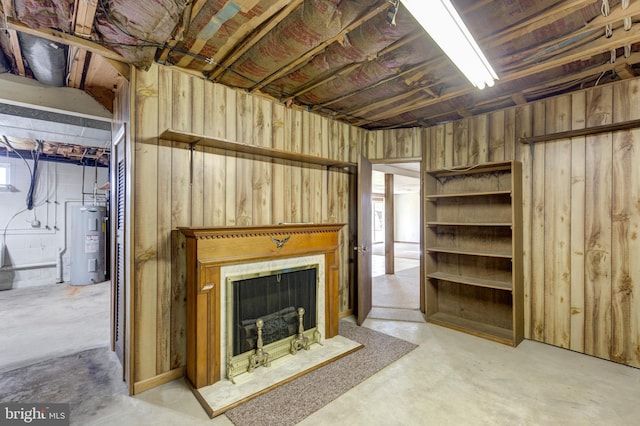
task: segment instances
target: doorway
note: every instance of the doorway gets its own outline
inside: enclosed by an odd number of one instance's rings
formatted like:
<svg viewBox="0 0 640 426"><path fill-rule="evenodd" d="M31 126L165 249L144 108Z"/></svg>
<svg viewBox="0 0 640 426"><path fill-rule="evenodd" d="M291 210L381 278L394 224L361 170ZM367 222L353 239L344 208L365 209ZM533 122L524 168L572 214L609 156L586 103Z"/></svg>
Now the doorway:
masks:
<svg viewBox="0 0 640 426"><path fill-rule="evenodd" d="M420 269L421 235L420 162L411 163L373 164L372 179L372 303L373 307L369 317L380 319L408 320L423 322L423 317L420 312Z"/></svg>

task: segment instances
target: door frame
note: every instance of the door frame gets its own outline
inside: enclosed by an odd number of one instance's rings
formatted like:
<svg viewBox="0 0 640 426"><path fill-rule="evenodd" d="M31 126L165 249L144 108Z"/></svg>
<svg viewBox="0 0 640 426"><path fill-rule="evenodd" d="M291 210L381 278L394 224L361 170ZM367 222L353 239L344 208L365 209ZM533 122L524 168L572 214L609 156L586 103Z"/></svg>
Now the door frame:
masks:
<svg viewBox="0 0 640 426"><path fill-rule="evenodd" d="M373 166L375 164L388 164L390 165L402 163L415 163L419 165L419 174L420 188L419 195L420 199L419 206L419 219L420 217L419 230L420 240L419 244L420 248L419 265L419 285L420 311L425 314L426 300L424 268L425 257L424 248L424 239L425 235L424 220L424 179L425 165L422 157L416 157L414 158L388 159L379 159L369 160ZM360 219L358 216L358 222Z"/></svg>

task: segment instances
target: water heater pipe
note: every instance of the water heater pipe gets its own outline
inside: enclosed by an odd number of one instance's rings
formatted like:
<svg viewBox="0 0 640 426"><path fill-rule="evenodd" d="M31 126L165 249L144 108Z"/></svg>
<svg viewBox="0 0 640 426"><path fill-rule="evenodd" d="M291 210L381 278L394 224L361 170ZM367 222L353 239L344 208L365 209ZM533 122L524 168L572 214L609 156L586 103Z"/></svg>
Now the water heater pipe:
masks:
<svg viewBox="0 0 640 426"><path fill-rule="evenodd" d="M49 267L53 267L57 265L57 262L53 261L49 262L37 263L12 266L4 266L0 268L0 272L7 271L11 271L29 269L44 268Z"/></svg>
<svg viewBox="0 0 640 426"><path fill-rule="evenodd" d="M68 203L82 203L82 200L66 200L64 203L64 233L63 246L58 248L58 255L56 261L56 269L57 283L61 283L64 282L63 273L63 257L67 250L67 244L68 226L67 228L68 220L67 221L68 213Z"/></svg>

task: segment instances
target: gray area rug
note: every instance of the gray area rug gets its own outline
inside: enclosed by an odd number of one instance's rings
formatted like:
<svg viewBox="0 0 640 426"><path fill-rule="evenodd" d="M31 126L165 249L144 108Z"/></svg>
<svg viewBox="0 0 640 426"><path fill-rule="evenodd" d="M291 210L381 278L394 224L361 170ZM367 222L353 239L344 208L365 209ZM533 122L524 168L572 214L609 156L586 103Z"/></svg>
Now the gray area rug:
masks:
<svg viewBox="0 0 640 426"><path fill-rule="evenodd" d="M364 345L362 349L255 398L226 412L226 416L236 425L294 425L333 400L414 349L418 345L345 321L339 321L339 334Z"/></svg>
<svg viewBox="0 0 640 426"><path fill-rule="evenodd" d="M3 373L0 377L0 402L49 403L70 403L70 418L73 424L85 424L88 419L92 418L96 410L100 408L100 401L115 394L128 395L128 388L122 380L122 370L115 354L107 346L83 351L75 354L41 362Z"/></svg>

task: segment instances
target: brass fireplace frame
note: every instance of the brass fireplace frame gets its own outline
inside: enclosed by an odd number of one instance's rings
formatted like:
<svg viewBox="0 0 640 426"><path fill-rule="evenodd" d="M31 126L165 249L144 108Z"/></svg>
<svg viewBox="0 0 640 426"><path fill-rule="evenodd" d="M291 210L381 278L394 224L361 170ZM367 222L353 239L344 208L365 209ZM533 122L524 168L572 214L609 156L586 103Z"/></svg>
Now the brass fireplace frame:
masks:
<svg viewBox="0 0 640 426"><path fill-rule="evenodd" d="M247 372L250 362L250 356L256 351L252 350L233 356L233 341L229 337L233 335L233 292L232 288L234 282L247 279L271 276L287 272L293 272L312 269L316 271L315 289L316 293L316 305L318 299L317 295L320 289L319 283L320 277L320 265L316 263L299 266L279 268L277 270L246 273L226 276L226 317L225 323L227 327L226 352L226 372L227 378L233 381L237 375ZM272 361L285 356L290 353L291 340L295 337L291 336L265 345L264 349L270 356L270 360ZM318 312L316 312L315 327L305 330L304 335L308 338L311 343L319 343L319 332L316 332L318 321Z"/></svg>

